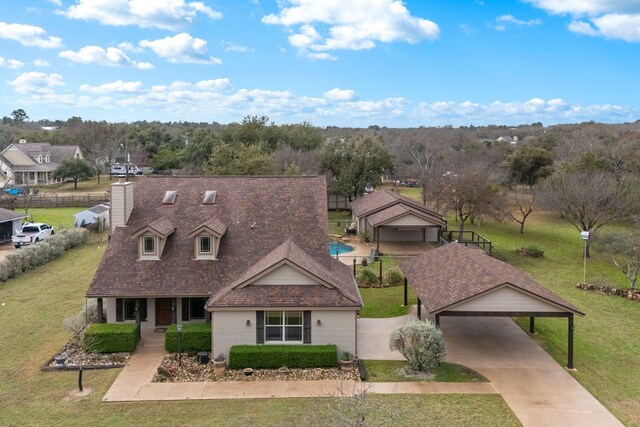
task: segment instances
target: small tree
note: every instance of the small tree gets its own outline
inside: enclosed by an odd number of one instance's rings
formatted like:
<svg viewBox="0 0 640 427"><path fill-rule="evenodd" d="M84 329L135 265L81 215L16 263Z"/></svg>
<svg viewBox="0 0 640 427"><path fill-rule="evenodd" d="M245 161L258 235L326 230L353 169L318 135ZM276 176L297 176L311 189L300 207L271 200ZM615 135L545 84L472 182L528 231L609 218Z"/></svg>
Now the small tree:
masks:
<svg viewBox="0 0 640 427"><path fill-rule="evenodd" d="M87 179L95 175L95 170L89 163L82 159L69 159L62 162L62 164L54 171L53 176L54 179L61 179L72 178L74 182L74 189L77 189L78 180Z"/></svg>
<svg viewBox="0 0 640 427"><path fill-rule="evenodd" d="M391 350L397 350L407 359L412 370L419 372L423 372L428 373L440 364L444 359L446 355L446 350L443 336L441 330L429 321L422 321L417 320L409 322L393 331L390 337L389 346Z"/></svg>
<svg viewBox="0 0 640 427"><path fill-rule="evenodd" d="M524 234L525 223L529 216L534 210L536 202L536 193L534 187L515 186L506 198L510 202L506 204L507 214L508 216L520 225L520 234Z"/></svg>
<svg viewBox="0 0 640 427"><path fill-rule="evenodd" d="M610 256L613 263L625 276L629 283L631 289L637 289L637 282L640 269L640 230L637 229L630 232L614 232L598 235L595 241L597 248Z"/></svg>

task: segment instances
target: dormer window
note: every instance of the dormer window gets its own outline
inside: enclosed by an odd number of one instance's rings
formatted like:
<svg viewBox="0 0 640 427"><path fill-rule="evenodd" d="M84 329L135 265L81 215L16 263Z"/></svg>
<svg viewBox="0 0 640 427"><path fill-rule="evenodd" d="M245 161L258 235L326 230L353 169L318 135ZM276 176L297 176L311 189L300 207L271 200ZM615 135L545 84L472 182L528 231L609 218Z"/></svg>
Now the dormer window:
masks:
<svg viewBox="0 0 640 427"><path fill-rule="evenodd" d="M174 232L176 228L172 220L165 218L160 218L143 227L136 233L132 236L138 239L139 245L139 260L160 260L169 237Z"/></svg>
<svg viewBox="0 0 640 427"><path fill-rule="evenodd" d="M215 218L211 218L210 220L198 226L188 235L194 239L194 254L196 260L216 260L218 256L221 240L226 232L227 227Z"/></svg>
<svg viewBox="0 0 640 427"><path fill-rule="evenodd" d="M143 239L143 254L146 255L154 255L156 252L156 237L154 236L144 236Z"/></svg>
<svg viewBox="0 0 640 427"><path fill-rule="evenodd" d="M202 235L200 236L199 237L199 253L203 255L211 255L213 250L212 240L212 236L206 235Z"/></svg>
<svg viewBox="0 0 640 427"><path fill-rule="evenodd" d="M45 162L48 163L50 162L50 156L48 153L45 158Z"/></svg>

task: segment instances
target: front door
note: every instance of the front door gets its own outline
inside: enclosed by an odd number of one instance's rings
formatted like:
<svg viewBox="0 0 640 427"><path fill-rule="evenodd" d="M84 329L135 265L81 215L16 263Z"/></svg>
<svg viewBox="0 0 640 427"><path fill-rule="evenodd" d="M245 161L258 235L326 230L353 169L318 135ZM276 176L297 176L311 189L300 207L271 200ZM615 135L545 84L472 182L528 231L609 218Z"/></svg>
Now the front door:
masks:
<svg viewBox="0 0 640 427"><path fill-rule="evenodd" d="M173 320L173 299L169 298L158 298L155 300L156 320L156 326L163 326L170 325Z"/></svg>

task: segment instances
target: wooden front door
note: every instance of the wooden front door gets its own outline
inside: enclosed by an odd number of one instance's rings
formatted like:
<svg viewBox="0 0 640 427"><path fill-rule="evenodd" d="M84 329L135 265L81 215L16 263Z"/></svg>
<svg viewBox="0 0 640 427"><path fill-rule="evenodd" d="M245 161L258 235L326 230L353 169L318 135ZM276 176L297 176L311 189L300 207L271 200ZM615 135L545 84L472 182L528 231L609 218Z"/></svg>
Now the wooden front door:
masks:
<svg viewBox="0 0 640 427"><path fill-rule="evenodd" d="M156 326L163 326L170 325L173 320L173 299L169 298L157 298L155 301Z"/></svg>

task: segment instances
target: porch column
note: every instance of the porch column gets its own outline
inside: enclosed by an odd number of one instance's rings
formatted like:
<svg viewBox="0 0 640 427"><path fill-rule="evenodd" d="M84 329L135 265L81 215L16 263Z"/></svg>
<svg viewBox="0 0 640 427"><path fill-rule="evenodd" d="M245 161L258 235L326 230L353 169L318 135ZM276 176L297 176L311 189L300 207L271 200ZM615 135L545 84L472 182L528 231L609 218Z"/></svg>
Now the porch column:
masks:
<svg viewBox="0 0 640 427"><path fill-rule="evenodd" d="M374 234L376 239L377 247L376 245L378 256L380 252L380 246L379 231L379 227L375 227L374 230Z"/></svg>
<svg viewBox="0 0 640 427"><path fill-rule="evenodd" d="M531 334L535 334L535 317L530 317L529 333Z"/></svg>
<svg viewBox="0 0 640 427"><path fill-rule="evenodd" d="M438 312L435 316L435 323L436 327L440 328L440 315Z"/></svg>
<svg viewBox="0 0 640 427"><path fill-rule="evenodd" d="M404 277L404 305L405 307L408 306L408 282L406 277Z"/></svg>
<svg viewBox="0 0 640 427"><path fill-rule="evenodd" d="M101 298L97 298L97 311L98 323L102 323L104 322L103 308L103 299Z"/></svg>
<svg viewBox="0 0 640 427"><path fill-rule="evenodd" d="M176 298L172 298L172 323L175 324L177 323L177 303Z"/></svg>
<svg viewBox="0 0 640 427"><path fill-rule="evenodd" d="M138 327L138 334L140 338L141 332L141 324L140 305L140 299L136 297L135 302L135 320L136 324Z"/></svg>
<svg viewBox="0 0 640 427"><path fill-rule="evenodd" d="M421 319L421 301L419 297L417 299L417 317L420 321Z"/></svg>
<svg viewBox="0 0 640 427"><path fill-rule="evenodd" d="M567 369L574 369L574 357L573 353L574 347L574 329L573 314L570 314L568 318L568 362Z"/></svg>

